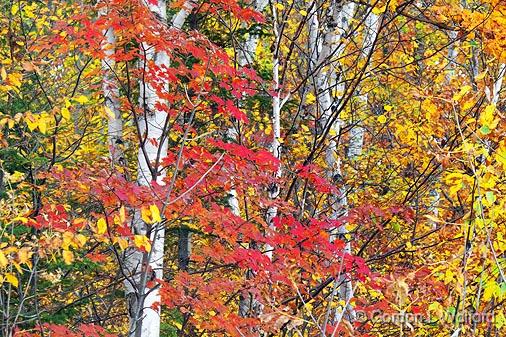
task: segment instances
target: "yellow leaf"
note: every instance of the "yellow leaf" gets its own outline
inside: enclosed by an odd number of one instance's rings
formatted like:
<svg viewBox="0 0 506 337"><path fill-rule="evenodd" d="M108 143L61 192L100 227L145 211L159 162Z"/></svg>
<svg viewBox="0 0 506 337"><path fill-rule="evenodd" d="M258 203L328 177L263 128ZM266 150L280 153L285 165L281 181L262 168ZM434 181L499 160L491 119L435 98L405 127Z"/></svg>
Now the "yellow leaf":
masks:
<svg viewBox="0 0 506 337"><path fill-rule="evenodd" d="M506 170L506 143L501 145L497 150L494 157L496 161L502 165L504 170Z"/></svg>
<svg viewBox="0 0 506 337"><path fill-rule="evenodd" d="M386 9L386 5L385 5L381 7L375 7L372 9L372 13L376 15L378 15L385 12Z"/></svg>
<svg viewBox="0 0 506 337"><path fill-rule="evenodd" d="M378 115L378 119L377 117L378 122L382 123L382 124L386 122L387 120L386 116L384 115L380 115L379 117Z"/></svg>
<svg viewBox="0 0 506 337"><path fill-rule="evenodd" d="M305 99L305 103L307 104L311 104L315 102L316 100L316 96L311 92L310 92L306 95Z"/></svg>
<svg viewBox="0 0 506 337"><path fill-rule="evenodd" d="M463 104L461 109L462 111L466 111L473 107L475 104L475 102L471 100L469 101L464 102L464 104ZM470 121L467 122L470 123Z"/></svg>
<svg viewBox="0 0 506 337"><path fill-rule="evenodd" d="M499 285L493 280L491 280L485 285L483 295L483 300L486 302L490 301L491 299L499 294L501 290Z"/></svg>
<svg viewBox="0 0 506 337"><path fill-rule="evenodd" d="M444 276L444 283L447 284L448 284L453 281L454 275L454 274L451 270L447 269Z"/></svg>
<svg viewBox="0 0 506 337"><path fill-rule="evenodd" d="M11 183L17 183L23 180L24 176L25 176L22 172L16 171L15 172L7 176L7 180Z"/></svg>
<svg viewBox="0 0 506 337"><path fill-rule="evenodd" d="M299 13L303 16L307 16L308 12L307 14L307 11L303 10L300 10Z"/></svg>
<svg viewBox="0 0 506 337"><path fill-rule="evenodd" d="M428 307L429 312L432 312L436 314L436 316L437 316L441 317L444 312L444 309L442 305L438 302L432 302Z"/></svg>
<svg viewBox="0 0 506 337"><path fill-rule="evenodd" d="M151 249L151 243L150 243L148 238L144 235L135 235L134 238L134 245L140 249L145 249L148 253Z"/></svg>
<svg viewBox="0 0 506 337"><path fill-rule="evenodd" d="M20 265L20 264L15 261L12 261L12 264L20 274L24 272L23 271Z"/></svg>
<svg viewBox="0 0 506 337"><path fill-rule="evenodd" d="M173 321L170 321L170 325L171 325L175 327L180 330L182 330L183 327L182 324L175 320L171 320Z"/></svg>
<svg viewBox="0 0 506 337"><path fill-rule="evenodd" d="M19 9L19 6L18 5L14 3L11 8L11 15L14 15L12 16L16 15Z"/></svg>
<svg viewBox="0 0 506 337"><path fill-rule="evenodd" d="M79 247L85 246L84 245L87 241L86 235L85 237L83 234L77 234L75 237L75 242L76 240L79 244Z"/></svg>
<svg viewBox="0 0 506 337"><path fill-rule="evenodd" d="M117 242L121 250L125 250L128 246L128 241L125 239L121 237L118 237L113 240L116 242Z"/></svg>
<svg viewBox="0 0 506 337"><path fill-rule="evenodd" d="M75 97L74 100L79 103L83 104L89 101L89 100L86 96L82 95Z"/></svg>
<svg viewBox="0 0 506 337"><path fill-rule="evenodd" d="M500 312L496 315L494 315L494 323L495 327L499 330L504 326L506 325L506 318L503 312L499 311Z"/></svg>
<svg viewBox="0 0 506 337"><path fill-rule="evenodd" d="M393 106L389 105L384 105L384 110L388 112L392 110Z"/></svg>
<svg viewBox="0 0 506 337"><path fill-rule="evenodd" d="M46 134L47 130L47 127L46 122L44 118L40 118L37 123L37 127L38 127L41 133Z"/></svg>
<svg viewBox="0 0 506 337"><path fill-rule="evenodd" d="M391 0L389 3L389 9L393 12L395 11L398 5L398 0Z"/></svg>
<svg viewBox="0 0 506 337"><path fill-rule="evenodd" d="M19 283L17 278L16 277L16 276L11 273L6 273L4 276L7 282L12 284L13 286L18 287Z"/></svg>
<svg viewBox="0 0 506 337"><path fill-rule="evenodd" d="M144 222L149 224L153 223L151 221L151 213L150 209L146 208L142 207L144 208L141 208L141 217Z"/></svg>
<svg viewBox="0 0 506 337"><path fill-rule="evenodd" d="M1 67L0 70L0 78L4 81L5 81L7 77L7 73L4 67Z"/></svg>
<svg viewBox="0 0 506 337"><path fill-rule="evenodd" d="M312 312L313 308L313 307L312 303L308 302L304 304L304 308L305 308L307 312Z"/></svg>
<svg viewBox="0 0 506 337"><path fill-rule="evenodd" d="M475 77L475 80L478 81L484 78L488 71L488 69L479 74Z"/></svg>
<svg viewBox="0 0 506 337"><path fill-rule="evenodd" d="M97 234L101 235L105 234L107 230L107 226L106 222L104 218L100 218L97 222Z"/></svg>
<svg viewBox="0 0 506 337"><path fill-rule="evenodd" d="M8 264L8 260L3 252L4 251L0 251L0 267L5 268Z"/></svg>
<svg viewBox="0 0 506 337"><path fill-rule="evenodd" d="M439 113L438 108L431 100L427 98L422 103L422 108L425 112L426 119L430 121L434 120L439 118Z"/></svg>
<svg viewBox="0 0 506 337"><path fill-rule="evenodd" d="M122 205L119 211L119 214L121 223L124 223L126 219L126 213L124 205L123 207Z"/></svg>
<svg viewBox="0 0 506 337"><path fill-rule="evenodd" d="M276 3L275 6L278 10L283 10L285 8L283 4L279 3Z"/></svg>
<svg viewBox="0 0 506 337"><path fill-rule="evenodd" d="M169 135L170 139L174 141L175 142L179 141L178 140L178 134L174 132L169 132Z"/></svg>
<svg viewBox="0 0 506 337"><path fill-rule="evenodd" d="M61 110L61 114L64 119L69 120L70 120L71 117L70 112L67 107L63 107Z"/></svg>
<svg viewBox="0 0 506 337"><path fill-rule="evenodd" d="M36 16L33 11L35 8L35 6L25 6L23 9L24 14L29 18L34 19Z"/></svg>
<svg viewBox="0 0 506 337"><path fill-rule="evenodd" d="M153 223L160 222L162 221L158 207L155 205L150 205L151 218L152 218Z"/></svg>
<svg viewBox="0 0 506 337"><path fill-rule="evenodd" d="M458 101L467 93L471 90L472 87L468 85L464 85L459 92L454 94L453 96L453 100Z"/></svg>
<svg viewBox="0 0 506 337"><path fill-rule="evenodd" d="M266 135L270 135L272 131L272 128L270 124L265 128L264 132Z"/></svg>
<svg viewBox="0 0 506 337"><path fill-rule="evenodd" d="M74 256L72 252L68 250L64 250L62 253L62 255L63 259L66 264L71 264L74 260Z"/></svg>
<svg viewBox="0 0 506 337"><path fill-rule="evenodd" d="M73 238L74 237L73 233L67 231L65 232L64 232L62 236L63 238L62 248L66 250L68 250L71 244L72 244Z"/></svg>
<svg viewBox="0 0 506 337"><path fill-rule="evenodd" d="M38 121L36 118L33 122L30 118L26 118L25 121L27 125L29 130L32 131L36 129L38 125Z"/></svg>
<svg viewBox="0 0 506 337"><path fill-rule="evenodd" d="M495 114L496 106L493 104L489 104L480 115L479 120L480 124L486 126L491 130L497 127L497 125L499 121L499 119L495 117L494 112Z"/></svg>
<svg viewBox="0 0 506 337"><path fill-rule="evenodd" d="M15 87L19 87L21 86L22 74L17 73L7 74L7 80L11 85Z"/></svg>

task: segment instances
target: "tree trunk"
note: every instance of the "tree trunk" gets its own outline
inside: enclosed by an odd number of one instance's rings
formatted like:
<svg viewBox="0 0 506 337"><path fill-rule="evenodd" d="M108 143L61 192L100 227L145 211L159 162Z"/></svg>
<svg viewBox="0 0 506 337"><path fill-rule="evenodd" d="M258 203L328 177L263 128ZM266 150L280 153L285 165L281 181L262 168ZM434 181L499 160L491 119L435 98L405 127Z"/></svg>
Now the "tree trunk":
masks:
<svg viewBox="0 0 506 337"><path fill-rule="evenodd" d="M161 223L145 224L137 210L134 216L132 227L135 234L148 236L151 241L151 250L147 252L142 252L136 249L130 249L126 251L125 260L125 269L130 277L125 282L127 299L129 304L130 324L129 336L144 337L160 337L160 295L158 287L148 288L147 283L153 279L163 279L163 268L165 229ZM153 181L163 186L166 173L161 169L159 163L161 159L167 156L166 121L168 117L165 111L155 109L156 103L163 105L166 103L149 83L141 81L139 102L144 113L137 120L140 135L144 141L139 145L138 156L138 168L137 183L142 186L150 186ZM157 51L147 43L141 43L141 50L146 57L140 62L145 74L149 72L146 68L149 61L153 61L157 67L170 67L170 59L165 51ZM163 24L167 24L167 11L166 0L158 0L155 5L150 2L145 4L157 19ZM172 26L177 29L181 28L192 9L194 1L186 1L181 10L173 17ZM166 82L162 90L168 92L170 86ZM187 261L189 256L182 258ZM191 249L186 249L187 255Z"/></svg>
<svg viewBox="0 0 506 337"><path fill-rule="evenodd" d="M119 95L119 87L115 71L115 61L113 57L115 52L116 38L113 27L109 27L102 32L105 38L102 44L102 49L104 53L104 57L101 62L103 74L102 88L104 97L104 107L108 116L108 142L112 166L125 166L125 160L122 147L123 143L123 123L120 110ZM99 15L104 16L108 15L108 8L101 8Z"/></svg>
<svg viewBox="0 0 506 337"><path fill-rule="evenodd" d="M337 73L338 69L332 62L332 58L339 56L345 47L340 41L348 29L349 22L355 11L356 5L352 3L333 2L329 7L324 29L324 35L320 53L316 62L310 62L310 64L320 68L315 74L315 78L319 116L316 129L318 134L323 134L327 128L331 129L335 135L339 135L342 122L338 118L333 125L328 125L333 118L333 107L334 103L331 94L332 80L340 82L340 77L331 73ZM327 147L325 157L328 179L337 183L341 183L342 178L341 165L336 141L331 139ZM354 312L349 303L353 295L353 288L350 280L345 273L340 273L336 281L340 289L335 288L334 293L339 290L339 298L347 304L345 309L340 315L336 314L335 320L339 321L346 311L350 320L354 319ZM330 196L329 200L332 210L330 218L335 220L347 214L346 187L342 186L337 193ZM339 238L344 239L348 231L343 224L341 227L331 229L330 241ZM310 49L313 55L320 49L317 40L311 37L318 34L310 31ZM319 24L315 14L311 21L310 29L319 29ZM351 243L347 240L343 254L351 254ZM344 85L337 83L336 87L344 93ZM330 74L326 69L329 64Z"/></svg>

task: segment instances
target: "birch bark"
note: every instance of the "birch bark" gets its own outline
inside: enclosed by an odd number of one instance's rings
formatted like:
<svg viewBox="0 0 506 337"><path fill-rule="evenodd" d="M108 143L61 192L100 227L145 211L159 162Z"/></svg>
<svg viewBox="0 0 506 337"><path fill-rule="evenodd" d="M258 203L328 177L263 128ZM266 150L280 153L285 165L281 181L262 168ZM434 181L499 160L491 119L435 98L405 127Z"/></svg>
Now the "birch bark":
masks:
<svg viewBox="0 0 506 337"><path fill-rule="evenodd" d="M364 22L364 34L362 50L362 58L366 59L374 47L374 42L376 39L379 22L379 16L371 12L366 14L367 16ZM361 155L363 144L365 131L360 122L359 117L353 126L351 127L350 132L349 147L348 145L347 158L350 160L354 160ZM368 102L368 94L362 94L357 98L361 104L366 106Z"/></svg>
<svg viewBox="0 0 506 337"><path fill-rule="evenodd" d="M157 286L151 288L146 285L150 281L163 278L163 268L165 229L163 223L145 224L137 210L134 216L132 227L135 234L148 236L151 241L151 251L144 253L136 249L130 249L125 252L125 268L129 276L125 282L126 294L129 305L130 324L129 335L139 337L160 337L160 293ZM161 169L159 163L161 159L167 156L166 120L168 117L165 111L156 109L156 103L163 105L167 103L161 98L155 88L146 81L141 80L139 102L144 114L138 117L137 122L140 134L143 140L139 147L137 159L138 163L137 183L142 186L150 186L153 181L163 186L166 173ZM151 61L158 67L170 67L170 60L168 54L163 51L156 51L155 47L143 42L140 47L145 56L141 61L141 66L145 74L149 73L148 68ZM158 0L156 4L149 2L144 4L153 16L163 24L167 24L167 7L166 0ZM187 1L184 6L174 17L172 21L173 27L180 29L189 15L194 4L192 1ZM163 91L168 92L170 83L164 83Z"/></svg>
<svg viewBox="0 0 506 337"><path fill-rule="evenodd" d="M318 55L317 60L310 60L309 64L311 68L317 67L321 69L315 73L317 90L317 99L320 117L317 123L317 134L323 133L330 126L332 134L339 135L342 121L337 117L335 125L328 125L333 116L334 104L331 94L331 88L337 88L336 93L338 97L346 90L338 70L338 62L332 62L332 58L339 57L343 52L345 45L340 41L347 31L357 6L353 3L335 2L331 5L324 30L323 42L320 46L316 38L320 27L316 15L311 16L309 38L310 56ZM347 304L344 310L335 313L334 321L339 322L345 314L348 320L353 320L355 316L354 310L349 303L353 295L353 289L351 281L344 272L338 276L332 297L339 291L339 298ZM329 180L339 183L342 179L341 164L335 139L330 139L326 149L325 160L327 167L327 173ZM368 57L376 37L379 21L377 16L368 12L364 24L364 38L362 50L362 57ZM329 197L329 203L332 209L331 219L336 220L346 215L348 211L347 192L347 187L343 185L337 193ZM350 141L346 155L349 160L353 160L362 153L364 130L358 123L350 131ZM345 239L348 232L344 224L331 230L331 240L338 238L346 240L344 254L351 254L351 240ZM358 100L367 103L367 95L361 95ZM325 322L331 317L327 316Z"/></svg>
<svg viewBox="0 0 506 337"><path fill-rule="evenodd" d="M367 59L373 48L376 37L378 31L379 17L371 12L366 14L367 16L364 22L364 36L362 50L362 58ZM353 307L349 304L353 294L353 286L351 280L345 274L341 274L339 282L342 286L340 288L340 299L345 301L346 305L345 309L342 313L337 312L335 319L338 323L346 314L346 318L352 322L355 318L355 313ZM362 151L365 129L358 123L350 129L350 136L348 150L346 154L348 160L351 161L355 160L361 155ZM340 207L342 207L342 216L348 216L348 202L346 197L349 192L348 187L344 183L340 192L341 194ZM351 244L352 240L346 238L348 231L344 225L338 228L338 234L340 238L346 241L345 249L345 253L351 254ZM359 101L366 106L368 99L367 94L358 96Z"/></svg>
<svg viewBox="0 0 506 337"><path fill-rule="evenodd" d="M136 249L127 250L125 261L126 268L132 277L125 282L129 304L130 318L130 335L140 337L158 337L160 329L160 308L152 306L160 301L160 296L158 288L149 288L146 283L152 280L163 278L163 263L165 231L161 224L148 225L141 218L138 210L134 215L133 224L134 234L148 236L151 241L151 251L144 253ZM163 103L156 91L149 83L141 80L139 102L144 114L138 117L137 121L140 134L144 141L140 145L138 153L138 168L137 183L142 186L150 186L152 181L162 185L165 172L159 172L158 161L167 155L167 142L164 135L164 127L167 114L163 111L159 111L154 107L157 102ZM156 66L169 66L169 58L165 52L156 52L154 47L142 42L141 49L145 56L141 63L144 73L148 73L149 62L153 61ZM150 11L163 22L167 21L165 0L159 0L157 5L146 4ZM169 89L166 84L164 89Z"/></svg>
<svg viewBox="0 0 506 337"><path fill-rule="evenodd" d="M356 7L355 3L344 3L340 1L332 2L328 10L321 49L316 62L310 62L319 68L315 75L317 94L317 100L320 116L317 126L317 134L323 133L331 119L333 112L333 102L331 94L331 83L332 73L337 71L336 62L332 62L332 58L340 55L344 49L344 45L340 40L348 30L349 22L355 11ZM342 174L336 140L330 139L325 155L328 178L332 181L339 181ZM336 220L345 214L347 206L345 192L342 187L339 192L331 196L329 202L333 211L330 218ZM348 304L353 295L352 282L341 272L336 281L339 285L339 297ZM343 237L348 233L344 225L331 230L331 241L339 237ZM313 53L320 49L317 40L311 37L318 34L310 31L310 49ZM335 135L340 134L340 119L331 127ZM311 29L318 29L319 25L315 14L311 21ZM351 243L347 241L343 254L351 254ZM343 85L338 85L338 91L344 92ZM350 316L354 315L351 307L347 307Z"/></svg>
<svg viewBox="0 0 506 337"><path fill-rule="evenodd" d="M280 64L280 49L281 37L279 29L278 14L277 8L274 3L271 7L273 18L274 47L273 58L273 87L272 110L272 121L273 137L271 142L270 149L274 157L279 160L281 159L281 117L280 115L282 106L284 105L289 97L287 96L281 99L281 89L279 72ZM273 221L278 212L278 207L274 205L269 207L268 208L266 214L266 222L271 229L273 226ZM280 188L278 184L274 183L269 187L268 194L270 200L275 200L280 195ZM266 250L265 255L272 260L273 254L273 247L267 244L265 248ZM280 164L275 175L275 179L280 178L282 173Z"/></svg>
<svg viewBox="0 0 506 337"><path fill-rule="evenodd" d="M492 87L492 92L491 103L495 105L497 105L499 101L499 98L505 73L506 73L506 64L500 64L499 69L498 76Z"/></svg>
<svg viewBox="0 0 506 337"><path fill-rule="evenodd" d="M116 79L115 66L115 60L113 56L115 52L116 38L114 31L112 27L108 27L107 29L103 30L104 40L101 47L104 53L104 57L101 62L103 74L102 87L104 98L104 106L107 112L108 118L108 142L112 165L113 167L117 165L126 165L122 148L123 140L123 122L121 116L119 98L119 86ZM102 7L99 12L99 16L108 16L108 11L107 7Z"/></svg>

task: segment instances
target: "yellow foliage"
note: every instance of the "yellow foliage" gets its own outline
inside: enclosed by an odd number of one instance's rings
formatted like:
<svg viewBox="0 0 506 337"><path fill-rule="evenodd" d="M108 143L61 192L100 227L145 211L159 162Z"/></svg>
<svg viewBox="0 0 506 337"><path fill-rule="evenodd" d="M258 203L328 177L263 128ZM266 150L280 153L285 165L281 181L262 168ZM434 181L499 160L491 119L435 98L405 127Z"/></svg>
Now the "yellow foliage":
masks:
<svg viewBox="0 0 506 337"><path fill-rule="evenodd" d="M107 229L107 224L104 218L100 218L97 222L97 234L102 235L106 233Z"/></svg>
<svg viewBox="0 0 506 337"><path fill-rule="evenodd" d="M151 249L151 244L149 239L144 235L135 235L134 238L134 244L137 248L142 249L144 249L149 252Z"/></svg>

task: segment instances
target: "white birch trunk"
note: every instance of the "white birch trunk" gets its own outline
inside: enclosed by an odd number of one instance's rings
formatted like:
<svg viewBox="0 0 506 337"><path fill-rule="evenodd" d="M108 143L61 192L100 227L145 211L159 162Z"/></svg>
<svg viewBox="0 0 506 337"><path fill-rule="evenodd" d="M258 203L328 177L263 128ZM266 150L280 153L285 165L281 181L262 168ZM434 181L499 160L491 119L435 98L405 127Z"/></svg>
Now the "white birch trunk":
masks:
<svg viewBox="0 0 506 337"><path fill-rule="evenodd" d="M255 59L255 53L258 43L258 35L250 33L248 35L244 44L244 45L239 48L237 61L239 66L243 67L247 65L252 65ZM260 13L264 10L268 3L268 0L256 0L254 2L253 9Z"/></svg>
<svg viewBox="0 0 506 337"><path fill-rule="evenodd" d="M195 6L197 2L196 0L186 0L184 4L182 9L172 18L172 25L174 28L181 29L185 22L188 17ZM165 13L165 17L166 19L166 15Z"/></svg>
<svg viewBox="0 0 506 337"><path fill-rule="evenodd" d="M364 35L362 51L362 56L365 60L372 50L374 42L376 39L379 23L379 16L371 12L370 12L364 22ZM347 158L350 160L354 160L362 154L363 142L365 131L361 125L360 121L356 121L356 125L353 126L350 131L350 136L349 145L347 153ZM368 101L368 97L366 93L358 97L358 99L363 105L367 105Z"/></svg>
<svg viewBox="0 0 506 337"><path fill-rule="evenodd" d="M281 100L279 77L279 68L280 64L278 47L280 42L280 37L278 27L277 8L273 5L271 8L273 16L274 47L273 64L273 91L274 93L272 103L272 121L273 137L270 146L270 150L275 158L281 159L281 126L280 115L281 109L287 98ZM251 296L248 299L239 301L239 313L241 316L256 315L262 313L262 304ZM246 63L253 61L252 57L256 47L257 41L251 41L249 37L245 47L238 61ZM273 205L268 207L265 218L267 224L271 229L273 226L273 219L277 216L278 210L277 206ZM269 186L268 193L269 199L273 201L278 198L280 191L279 186L275 183ZM265 245L265 255L272 261L274 248L268 244ZM258 11L264 8L267 4L266 0L261 0L254 5ZM279 166L275 174L275 178L281 177L281 166Z"/></svg>
<svg viewBox="0 0 506 337"><path fill-rule="evenodd" d="M279 93L279 83L277 82L279 79L279 59L275 58L274 60L273 73L273 78L275 86L275 94L272 105L273 113L272 119L273 131L273 137L271 145L271 151L274 157L278 159L281 159L280 139L281 135L280 128L280 113L281 107ZM278 210L277 206L269 206L266 215L266 222L271 228L273 225L273 221L277 214ZM280 190L278 184L272 184L269 188L268 194L270 199L274 200L279 196ZM273 253L273 247L266 245L266 254L272 261ZM275 177L278 178L281 176L281 165L277 171Z"/></svg>
<svg viewBox="0 0 506 337"><path fill-rule="evenodd" d="M455 45L457 37L457 32L455 31L450 31L448 34L449 39L454 42L449 46L448 53L448 61L449 61L447 66L449 70L446 75L446 82L449 84L454 76L455 72L456 60L458 53L458 51Z"/></svg>
<svg viewBox="0 0 506 337"><path fill-rule="evenodd" d="M279 68L280 64L279 53L279 46L281 39L278 27L278 17L276 5L271 6L273 17L274 46L273 61L273 90L274 94L272 102L272 120L273 138L270 146L273 156L278 159L281 159L281 142L280 144L281 135L280 114L282 106L285 100L281 101L281 87L279 81ZM279 209L275 206L269 206L266 215L266 222L271 229L273 226L273 221L277 214ZM271 200L275 200L280 195L280 188L276 183L269 187L268 195ZM273 247L266 245L266 254L272 261L273 253ZM275 178L281 177L281 164L275 174Z"/></svg>
<svg viewBox="0 0 506 337"><path fill-rule="evenodd" d="M116 41L116 37L112 27L108 27L107 29L103 30L104 40L102 44L102 49L104 53L104 57L101 61L103 76L102 87L104 98L104 105L108 118L108 143L112 166L118 165L125 165L125 160L121 146L123 143L122 135L123 131L123 122L121 117L119 97L119 86L117 82L115 71L115 61L114 57ZM99 17L108 15L107 8L102 8L99 13Z"/></svg>
<svg viewBox="0 0 506 337"><path fill-rule="evenodd" d="M139 337L160 337L160 303L161 299L158 287L150 288L145 285L154 278L163 279L163 265L165 230L162 224L155 224L148 226L141 218L139 212L135 213L133 221L133 229L135 234L149 235L151 242L151 250L147 253L143 253L135 249L127 250L125 258L125 268L131 276L125 282L126 292L129 303L130 318L131 318L129 335ZM167 155L168 144L165 133L165 127L167 116L166 112L155 108L156 103L166 104L156 91L149 83L141 81L139 102L145 113L137 119L141 137L145 140L139 147L138 156L138 170L137 183L142 186L149 186L153 181L162 186L166 173L159 168L159 161ZM154 47L142 42L141 47L145 55L145 60L141 61L141 67L147 67L149 61L153 61L157 67L170 67L170 59L165 51L156 51ZM149 3L144 3L150 11L162 24L167 22L167 11L166 0L158 0L156 5ZM172 23L175 28L180 29L191 11L194 2L187 1L184 6L174 17ZM170 90L167 82L162 88L166 91ZM147 74L148 69L144 69Z"/></svg>
<svg viewBox="0 0 506 337"><path fill-rule="evenodd" d="M329 126L332 116L333 100L331 94L332 82L336 83L340 80L337 75L337 65L331 61L340 55L344 49L344 45L340 40L346 32L357 5L351 2L344 4L337 2L331 4L328 10L330 14L327 18L323 41L316 65L323 68L316 72L317 100L320 112L320 117L316 133L323 133L328 126L335 135L339 135L341 122L338 118L334 125ZM327 147L325 157L328 178L332 181L340 181L342 174L336 140L331 139ZM353 288L350 279L342 272L336 281L339 286L339 298L348 304L341 314L347 313L350 320L354 319L354 312L349 303L353 295ZM335 220L346 215L347 209L346 189L342 187L338 193L329 197L332 213L330 218ZM348 231L344 225L337 228L331 229L331 241L339 237L344 238ZM311 37L318 33L310 32L310 51L320 50L316 40ZM313 16L310 26L313 30L318 28L317 18ZM351 254L351 244L348 240L345 245L344 254ZM344 92L344 84L337 85L338 91ZM340 319L336 314L336 321ZM330 68L330 76L327 69Z"/></svg>
<svg viewBox="0 0 506 337"><path fill-rule="evenodd" d="M317 99L321 113L320 124L320 128L324 130L332 115L333 101L331 91L334 83L340 83L338 63L331 61L340 56L344 49L345 44L340 41L348 29L350 20L356 9L356 4L352 2L348 2L344 4L337 0L330 5L325 30L321 47L313 45L312 49L321 50L318 56L317 66L322 68L316 73L316 80L318 99ZM335 86L338 92L344 92L344 82ZM339 120L331 127L339 131L341 121Z"/></svg>
<svg viewBox="0 0 506 337"><path fill-rule="evenodd" d="M366 60L374 46L374 42L376 39L379 22L379 17L371 12L368 15L364 22L364 35L362 51L362 57ZM350 136L349 145L347 153L347 159L351 161L356 160L357 157L361 155L362 151L364 134L365 132L363 127L358 124L350 129ZM346 314L348 320L355 320L355 313L352 307L349 303L353 295L352 281L346 278L339 281L344 283L344 287L340 287L340 299L345 301L347 304L346 310L335 319L339 322L343 314ZM348 216L348 204L346 194L348 193L348 189L346 185L343 185L341 192L341 207L343 208L342 212L344 216ZM341 237L345 237L348 232L344 225L338 229L338 232ZM351 240L344 239L346 240L345 253L351 254ZM367 95L361 95L359 99L365 106L367 103Z"/></svg>
<svg viewBox="0 0 506 337"><path fill-rule="evenodd" d="M502 88L503 79L506 71L506 64L500 64L499 69L498 77L494 83L492 88L492 92L491 103L495 105L497 105L499 101L500 92Z"/></svg>

